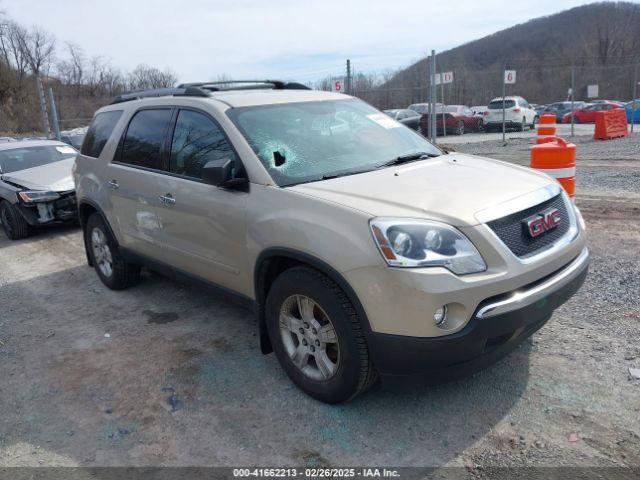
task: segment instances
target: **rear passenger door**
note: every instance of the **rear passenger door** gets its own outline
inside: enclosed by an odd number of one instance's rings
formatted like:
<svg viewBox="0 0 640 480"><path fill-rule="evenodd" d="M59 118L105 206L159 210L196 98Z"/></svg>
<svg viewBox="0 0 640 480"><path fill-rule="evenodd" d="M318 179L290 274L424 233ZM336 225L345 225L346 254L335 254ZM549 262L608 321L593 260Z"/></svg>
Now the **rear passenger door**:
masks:
<svg viewBox="0 0 640 480"><path fill-rule="evenodd" d="M106 169L105 185L120 234L121 245L137 253L156 259L161 259L165 253L161 250L160 233L162 227L159 211L160 204L158 184L167 169L165 158L166 140L173 112L172 108L148 108L139 110L132 117L121 139L113 159Z"/></svg>
<svg viewBox="0 0 640 480"><path fill-rule="evenodd" d="M202 168L209 160L232 159L237 177L245 175L242 165L221 127L206 113L196 109L180 108L174 115L174 121L168 143L168 174L161 178L161 194L172 199L160 206L161 241L167 250L167 257L174 266L211 282L241 292L247 283L246 254L246 215L247 193L243 191L224 189L204 183L201 179Z"/></svg>

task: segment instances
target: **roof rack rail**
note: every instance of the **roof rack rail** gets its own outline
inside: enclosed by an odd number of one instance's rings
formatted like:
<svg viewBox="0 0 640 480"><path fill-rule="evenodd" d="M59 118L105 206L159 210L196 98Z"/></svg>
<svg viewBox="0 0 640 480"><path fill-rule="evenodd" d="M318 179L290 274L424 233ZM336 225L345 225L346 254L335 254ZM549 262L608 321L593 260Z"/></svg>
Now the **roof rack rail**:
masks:
<svg viewBox="0 0 640 480"><path fill-rule="evenodd" d="M279 80L222 80L220 81L198 82L181 84L177 88L186 88L193 87L215 92L216 91L238 90L268 88L279 90L311 90L311 88L303 84L296 82L287 82Z"/></svg>
<svg viewBox="0 0 640 480"><path fill-rule="evenodd" d="M204 89L189 85L185 86L182 85L176 88L161 88L135 91L124 93L116 97L112 100L111 104L116 104L139 99L152 97L173 96L210 97L210 92Z"/></svg>

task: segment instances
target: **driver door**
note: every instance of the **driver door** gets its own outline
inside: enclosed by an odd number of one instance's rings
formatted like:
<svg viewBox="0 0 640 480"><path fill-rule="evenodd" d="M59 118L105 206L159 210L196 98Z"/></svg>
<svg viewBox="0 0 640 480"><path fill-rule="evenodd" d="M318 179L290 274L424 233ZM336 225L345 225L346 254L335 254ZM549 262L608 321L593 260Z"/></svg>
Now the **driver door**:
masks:
<svg viewBox="0 0 640 480"><path fill-rule="evenodd" d="M235 169L240 173L243 168L229 141L219 125L207 114L199 110L180 108L177 113L168 144L169 172L159 180L160 195L169 200L162 202L158 210L161 223L160 240L172 265L206 280L236 291L242 291L247 282L248 274L246 266L246 218L247 192L220 188L203 182L201 178L202 167L210 161L230 158L235 164Z"/></svg>

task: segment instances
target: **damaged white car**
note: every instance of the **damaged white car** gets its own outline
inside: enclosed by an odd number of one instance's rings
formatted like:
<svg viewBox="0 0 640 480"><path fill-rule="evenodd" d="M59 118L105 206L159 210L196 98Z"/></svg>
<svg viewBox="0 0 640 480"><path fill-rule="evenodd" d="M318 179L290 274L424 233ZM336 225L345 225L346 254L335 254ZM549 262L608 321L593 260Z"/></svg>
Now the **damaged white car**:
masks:
<svg viewBox="0 0 640 480"><path fill-rule="evenodd" d="M72 176L72 169L78 152L72 147L62 142L43 140L36 141L23 141L0 144L0 221L8 238L14 240L25 238L33 227L48 224L77 222L77 209L74 182Z"/></svg>

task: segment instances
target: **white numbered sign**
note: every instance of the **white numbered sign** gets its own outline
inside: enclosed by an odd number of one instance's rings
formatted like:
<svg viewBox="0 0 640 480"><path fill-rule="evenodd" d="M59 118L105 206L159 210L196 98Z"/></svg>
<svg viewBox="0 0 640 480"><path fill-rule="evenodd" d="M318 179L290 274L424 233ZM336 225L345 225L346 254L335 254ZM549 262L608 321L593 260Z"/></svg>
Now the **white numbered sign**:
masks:
<svg viewBox="0 0 640 480"><path fill-rule="evenodd" d="M514 70L505 70L504 73L504 83L507 84L515 84L516 82L516 71Z"/></svg>
<svg viewBox="0 0 640 480"><path fill-rule="evenodd" d="M341 93L343 90L343 80L341 79L336 79L338 80L333 80L331 86L333 92L336 92Z"/></svg>
<svg viewBox="0 0 640 480"><path fill-rule="evenodd" d="M443 73L442 74L442 83L447 84L452 83L453 81L453 72L445 72Z"/></svg>

